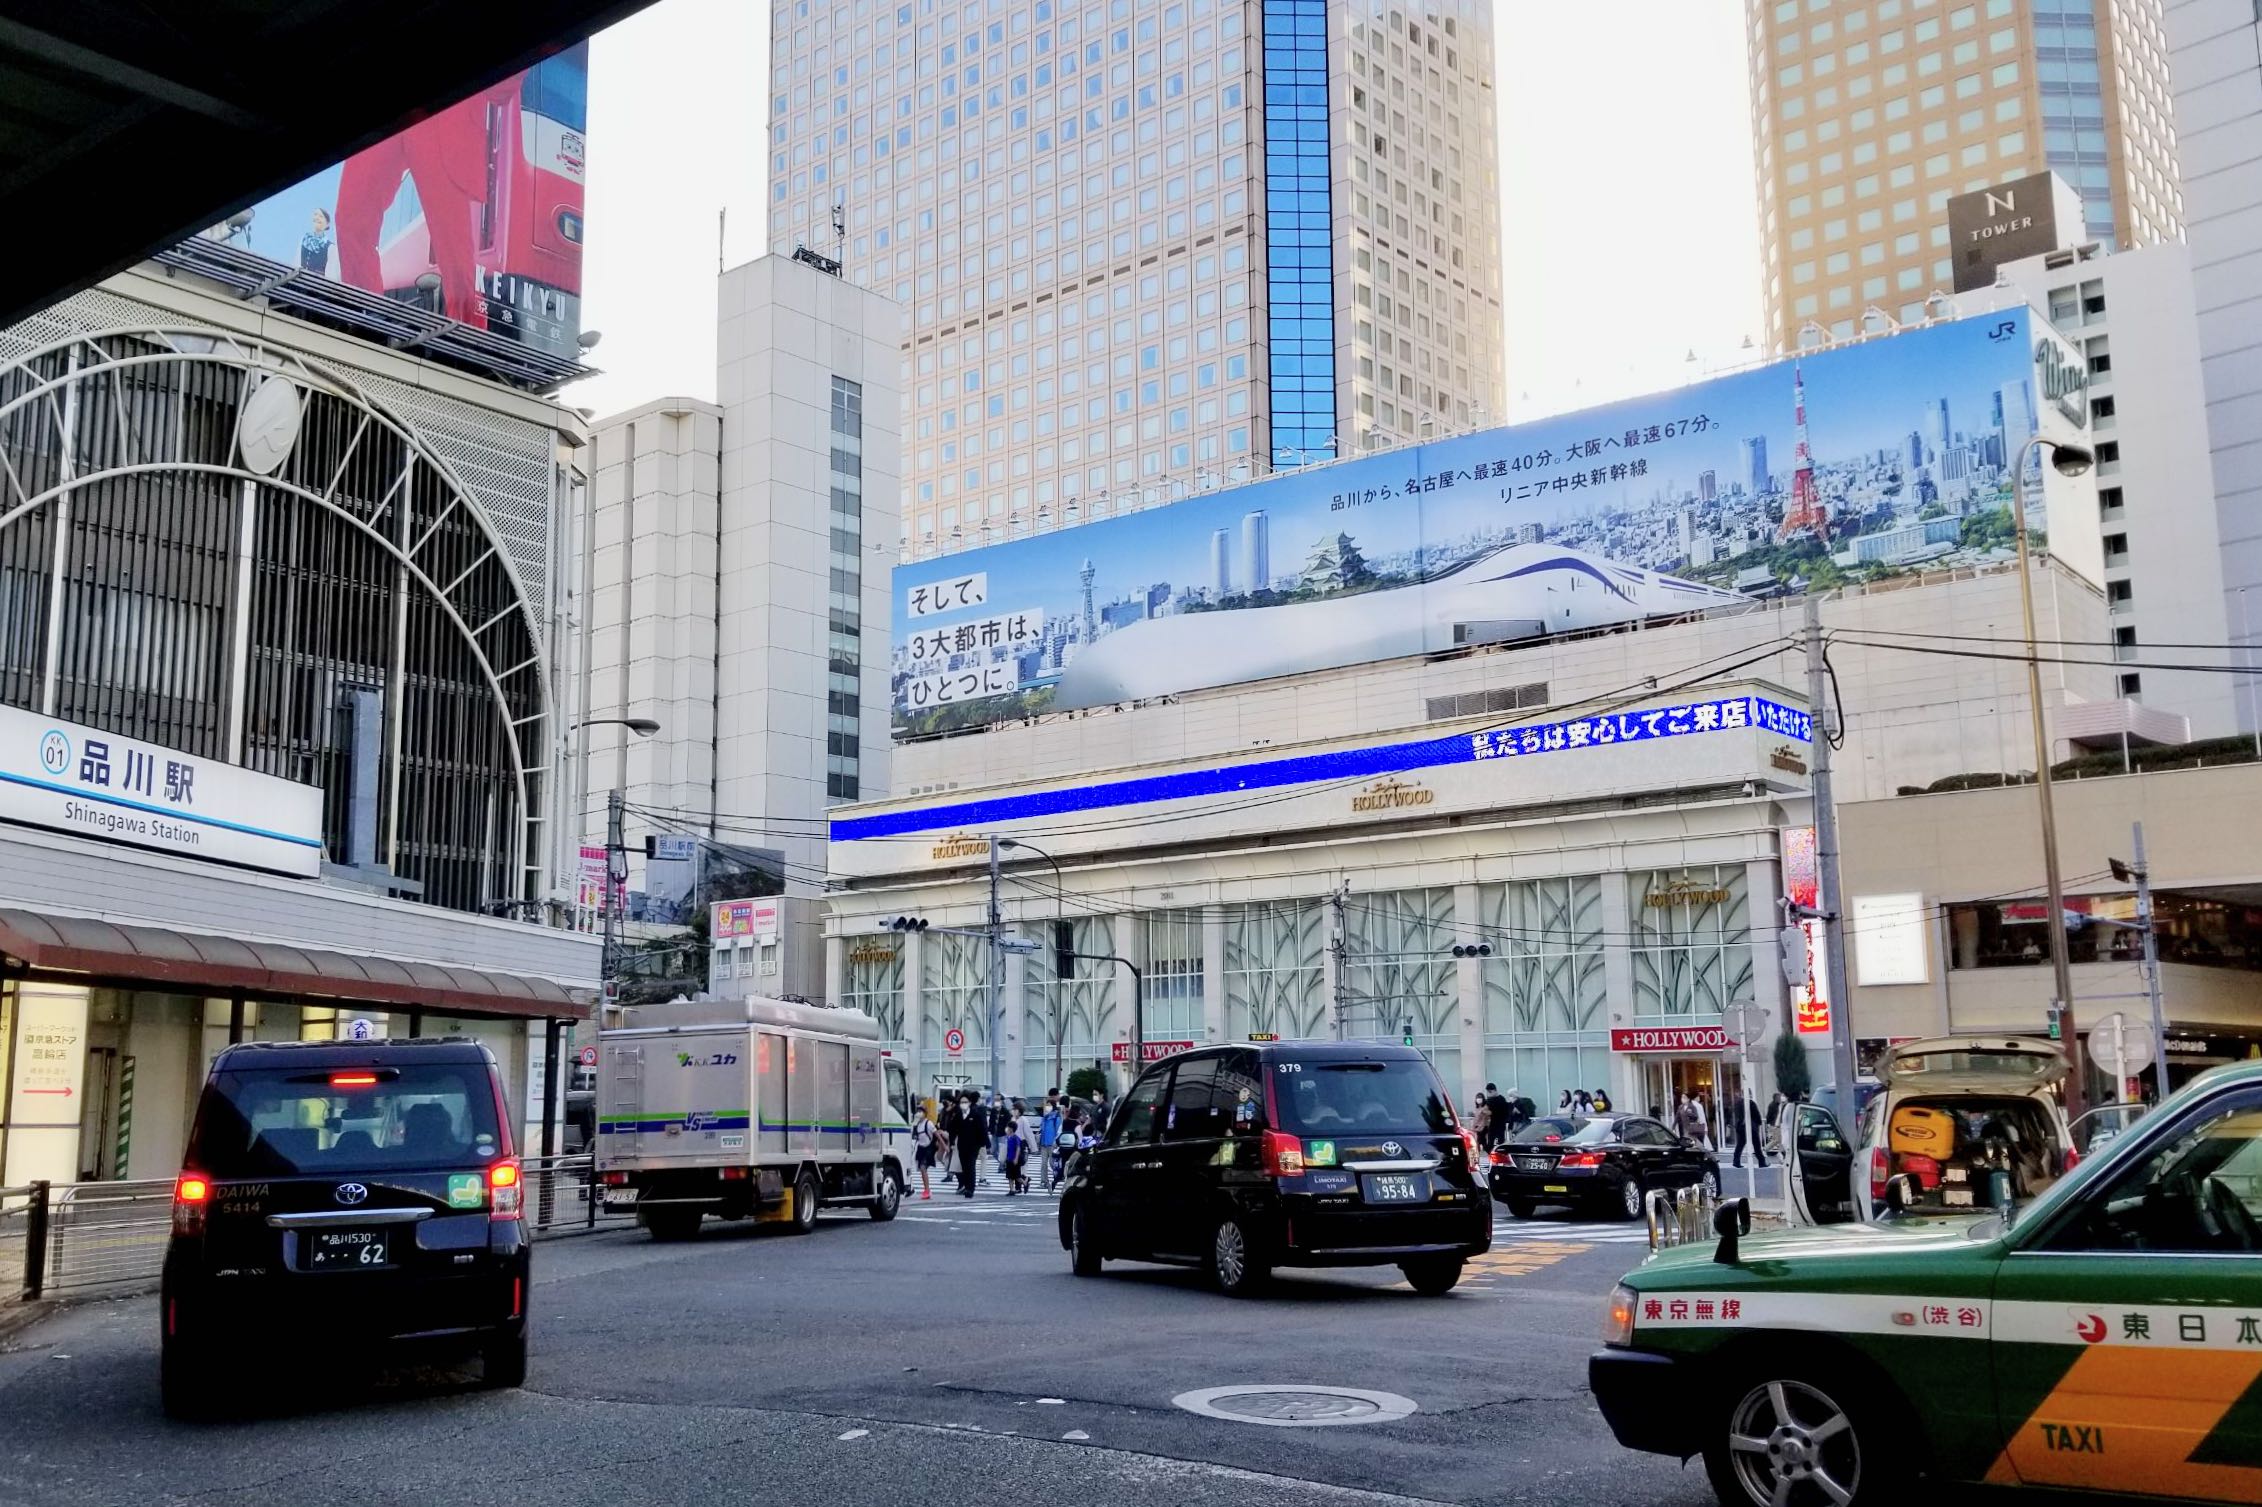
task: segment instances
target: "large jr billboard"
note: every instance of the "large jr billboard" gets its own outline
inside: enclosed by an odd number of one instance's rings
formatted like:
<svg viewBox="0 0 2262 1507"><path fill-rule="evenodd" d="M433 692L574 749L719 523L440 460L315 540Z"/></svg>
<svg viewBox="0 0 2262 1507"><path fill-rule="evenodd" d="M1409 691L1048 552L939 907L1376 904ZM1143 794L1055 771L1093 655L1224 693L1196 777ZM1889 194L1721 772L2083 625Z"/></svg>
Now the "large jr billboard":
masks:
<svg viewBox="0 0 2262 1507"><path fill-rule="evenodd" d="M578 350L586 145L587 45L580 43L264 200L208 234L246 247L278 263L423 307L556 355L572 357Z"/></svg>
<svg viewBox="0 0 2262 1507"><path fill-rule="evenodd" d="M916 734L1378 660L1680 614L1906 571L1994 561L2013 554L2011 463L2041 423L2067 434L2085 424L2079 361L2024 307L1921 327L1604 407L1280 476L1137 514L896 567L893 579L892 691L898 734ZM2071 540L2075 564L2097 575L2096 541ZM2039 537L2045 520L2045 488L2032 486L2029 523Z"/></svg>

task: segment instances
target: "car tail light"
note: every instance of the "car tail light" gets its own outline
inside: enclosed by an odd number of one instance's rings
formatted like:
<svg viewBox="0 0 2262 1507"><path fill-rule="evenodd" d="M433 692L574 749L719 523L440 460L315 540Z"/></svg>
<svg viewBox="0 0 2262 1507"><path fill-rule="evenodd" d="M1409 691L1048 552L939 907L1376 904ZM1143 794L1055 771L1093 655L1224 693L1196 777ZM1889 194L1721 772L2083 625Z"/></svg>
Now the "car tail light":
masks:
<svg viewBox="0 0 2262 1507"><path fill-rule="evenodd" d="M490 1215L492 1220L516 1220L521 1217L523 1194L521 1167L515 1160L497 1161L488 1168L487 1177L490 1199Z"/></svg>
<svg viewBox="0 0 2262 1507"><path fill-rule="evenodd" d="M1467 1164L1474 1168L1482 1159L1482 1151L1473 1132L1463 1127L1460 1134L1464 1147Z"/></svg>
<svg viewBox="0 0 2262 1507"><path fill-rule="evenodd" d="M628 1174L625 1170L608 1170L601 1173L600 1180L604 1186L626 1186L629 1179Z"/></svg>
<svg viewBox="0 0 2262 1507"><path fill-rule="evenodd" d="M1887 1184L1892 1174L1891 1160L1886 1147L1874 1147L1872 1151L1869 1178L1872 1205L1882 1203L1885 1197Z"/></svg>
<svg viewBox="0 0 2262 1507"><path fill-rule="evenodd" d="M1297 1137L1276 1131L1267 1131L1264 1136L1262 1146L1262 1166L1266 1175L1280 1177L1300 1177L1306 1172L1303 1144Z"/></svg>
<svg viewBox="0 0 2262 1507"><path fill-rule="evenodd" d="M204 1231L211 1192L210 1181L202 1175L184 1171L177 1180L173 1207L172 1224L174 1233L181 1235L200 1235Z"/></svg>
<svg viewBox="0 0 2262 1507"><path fill-rule="evenodd" d="M517 1318L523 1313L523 1278L514 1277L512 1281L512 1287L510 1317Z"/></svg>
<svg viewBox="0 0 2262 1507"><path fill-rule="evenodd" d="M2067 1146L2060 1152L2060 1176L2070 1172L2081 1162L2081 1153L2071 1146Z"/></svg>
<svg viewBox="0 0 2262 1507"><path fill-rule="evenodd" d="M750 1172L748 1168L741 1166L727 1166L718 1170L722 1180L746 1180Z"/></svg>
<svg viewBox="0 0 2262 1507"><path fill-rule="evenodd" d="M1564 1153L1557 1165L1561 1168L1591 1168L1603 1166L1606 1161L1606 1154L1599 1151L1574 1151Z"/></svg>
<svg viewBox="0 0 2262 1507"><path fill-rule="evenodd" d="M1489 1160L1492 1165L1499 1166L1507 1166L1512 1164L1512 1159L1504 1148L1494 1148L1489 1155Z"/></svg>

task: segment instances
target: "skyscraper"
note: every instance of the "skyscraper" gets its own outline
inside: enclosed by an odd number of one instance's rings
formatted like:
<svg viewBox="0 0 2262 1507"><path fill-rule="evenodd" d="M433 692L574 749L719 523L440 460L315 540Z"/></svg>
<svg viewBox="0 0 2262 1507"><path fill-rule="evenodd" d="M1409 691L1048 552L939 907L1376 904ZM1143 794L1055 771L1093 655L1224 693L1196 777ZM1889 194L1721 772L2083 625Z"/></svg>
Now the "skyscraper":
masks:
<svg viewBox="0 0 2262 1507"><path fill-rule="evenodd" d="M1944 397L1927 399L1920 407L1918 428L1933 459L1945 454L1954 441L1948 400Z"/></svg>
<svg viewBox="0 0 2262 1507"><path fill-rule="evenodd" d="M1253 593L1267 588L1270 583L1269 560L1269 520L1265 510L1253 510L1245 515L1242 521L1243 572L1247 590Z"/></svg>
<svg viewBox="0 0 2262 1507"><path fill-rule="evenodd" d="M1211 541L1211 589L1215 595L1221 598L1231 593L1231 573L1230 566L1231 544L1229 529L1220 527L1213 530Z"/></svg>
<svg viewBox="0 0 2262 1507"><path fill-rule="evenodd" d="M1769 468L1767 441L1763 434L1746 438L1742 443L1746 467L1746 483L1752 496L1766 495L1772 488Z"/></svg>
<svg viewBox="0 0 2262 1507"><path fill-rule="evenodd" d="M1853 335L1870 306L1906 322L1923 317L1928 296L1953 285L1945 206L1949 196L2052 169L2081 193L2088 237L2124 247L2177 239L2183 221L2158 0L1746 0L1757 187L1764 245L1763 295L1774 344L1788 351L1810 321L1841 337Z"/></svg>
<svg viewBox="0 0 2262 1507"><path fill-rule="evenodd" d="M916 553L1026 532L1068 518L1094 519L1172 499L1201 484L1360 451L1366 443L1467 427L1502 415L1500 218L1490 0L1434 0L1422 7L1315 0L1183 0L1133 7L1116 0L1000 4L966 0L773 0L769 141L772 245L810 247L904 308L904 540Z"/></svg>

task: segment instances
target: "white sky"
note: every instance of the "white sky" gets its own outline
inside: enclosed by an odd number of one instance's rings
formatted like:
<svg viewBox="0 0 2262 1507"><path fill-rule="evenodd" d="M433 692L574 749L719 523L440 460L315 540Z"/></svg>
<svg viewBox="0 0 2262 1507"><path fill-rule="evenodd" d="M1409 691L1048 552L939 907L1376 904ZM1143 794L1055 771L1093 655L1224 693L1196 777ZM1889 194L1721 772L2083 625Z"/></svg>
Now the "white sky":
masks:
<svg viewBox="0 0 2262 1507"><path fill-rule="evenodd" d="M1740 0L1501 0L1497 10L1509 417L1528 418L1657 389L1739 362L1744 338L1760 342L1759 251L1752 179ZM591 358L604 374L567 391L568 401L609 414L663 395L714 395L714 279L719 248L735 264L765 249L766 0L663 0L596 38L592 51L584 323L604 336Z"/></svg>

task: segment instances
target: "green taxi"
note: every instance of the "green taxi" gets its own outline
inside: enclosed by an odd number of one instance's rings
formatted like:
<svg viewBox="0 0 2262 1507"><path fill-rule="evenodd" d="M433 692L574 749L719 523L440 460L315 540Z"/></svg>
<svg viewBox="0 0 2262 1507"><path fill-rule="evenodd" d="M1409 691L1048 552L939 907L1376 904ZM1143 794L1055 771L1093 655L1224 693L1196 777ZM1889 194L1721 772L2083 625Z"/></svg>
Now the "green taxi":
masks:
<svg viewBox="0 0 2262 1507"><path fill-rule="evenodd" d="M1720 1500L1731 1507L1793 1507L1903 1502L1917 1478L2196 1502L2262 1504L2262 1063L2240 1063L2199 1077L2023 1208L2005 1203L1989 1216L1832 1226L1752 1235L1741 1200L1720 1210L1718 1250L1692 1244L1664 1249L1613 1291L1605 1347L1589 1361L1590 1387L1621 1445L1703 1461Z"/></svg>

